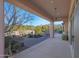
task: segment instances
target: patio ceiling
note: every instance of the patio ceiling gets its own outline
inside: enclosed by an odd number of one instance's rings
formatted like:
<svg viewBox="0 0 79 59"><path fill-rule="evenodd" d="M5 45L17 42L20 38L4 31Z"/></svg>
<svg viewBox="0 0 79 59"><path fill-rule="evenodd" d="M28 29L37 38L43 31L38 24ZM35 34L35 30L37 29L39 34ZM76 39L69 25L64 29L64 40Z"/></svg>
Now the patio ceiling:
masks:
<svg viewBox="0 0 79 59"><path fill-rule="evenodd" d="M24 9L36 14L37 15L38 15L46 19L53 20L57 21L55 20L59 21L62 20L66 18L68 18L69 14L70 7L71 3L71 0L7 0L11 3L13 3L17 6ZM57 20L57 18L58 18L58 19Z"/></svg>

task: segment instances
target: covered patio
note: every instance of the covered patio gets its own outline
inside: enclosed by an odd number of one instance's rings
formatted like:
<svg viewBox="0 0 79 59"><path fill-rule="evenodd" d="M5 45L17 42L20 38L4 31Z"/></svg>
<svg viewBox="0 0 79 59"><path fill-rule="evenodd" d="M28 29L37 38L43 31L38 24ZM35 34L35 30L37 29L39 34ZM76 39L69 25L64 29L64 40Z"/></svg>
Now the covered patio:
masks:
<svg viewBox="0 0 79 59"><path fill-rule="evenodd" d="M78 16L79 14L76 13L79 13L79 11L77 11L79 10L78 8L79 8L79 0L5 0L6 1L7 1L12 4L25 10L29 10L28 11L33 13L49 21L50 21L50 25L49 29L50 33L50 38L34 46L32 46L32 47L17 54L9 57L14 58L12 57L17 58L38 58L36 57L41 58L66 58L79 57L79 35L78 37L79 33L79 27L76 25L79 25L78 21L79 23ZM4 57L4 41L5 43L4 38L4 0L1 0L0 1L0 57ZM69 41L63 41L60 34L55 34L54 31L54 21L62 21L64 22L63 27L64 25L64 32L67 36L68 34ZM71 25L71 21L72 19L70 19L74 16L75 17L74 19L76 19L75 24L72 23ZM75 7L76 8L78 9L75 11L75 15L73 15ZM72 42L72 40L74 37L74 35L75 35L75 40ZM74 33L71 27L73 27L74 25ZM74 34L73 36L72 34L73 34ZM71 42L72 44L71 46Z"/></svg>

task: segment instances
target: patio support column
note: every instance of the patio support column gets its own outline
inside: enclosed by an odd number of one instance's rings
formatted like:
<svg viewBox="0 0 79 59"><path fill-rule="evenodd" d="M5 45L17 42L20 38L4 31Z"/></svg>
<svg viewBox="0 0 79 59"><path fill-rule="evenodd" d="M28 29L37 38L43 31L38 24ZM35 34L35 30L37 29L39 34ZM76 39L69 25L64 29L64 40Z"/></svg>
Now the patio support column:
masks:
<svg viewBox="0 0 79 59"><path fill-rule="evenodd" d="M0 58L4 57L4 0L0 0Z"/></svg>
<svg viewBox="0 0 79 59"><path fill-rule="evenodd" d="M66 18L64 21L64 32L67 33L68 33L68 20Z"/></svg>
<svg viewBox="0 0 79 59"><path fill-rule="evenodd" d="M54 38L54 21L52 22L50 22L49 30L50 34L50 37L51 39Z"/></svg>

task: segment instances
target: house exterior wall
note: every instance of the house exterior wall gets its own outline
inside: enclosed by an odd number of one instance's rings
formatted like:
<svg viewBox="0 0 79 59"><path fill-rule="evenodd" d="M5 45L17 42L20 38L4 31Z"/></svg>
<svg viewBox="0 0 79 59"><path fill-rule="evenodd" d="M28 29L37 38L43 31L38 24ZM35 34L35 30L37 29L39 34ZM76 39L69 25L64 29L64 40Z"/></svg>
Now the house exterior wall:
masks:
<svg viewBox="0 0 79 59"><path fill-rule="evenodd" d="M3 8L4 10L3 6L3 2L4 4L3 0L0 0L0 57L3 57L4 55L4 33L3 35L4 31L3 28L4 30L4 22L3 19L4 21L4 17L3 13L4 15Z"/></svg>
<svg viewBox="0 0 79 59"><path fill-rule="evenodd" d="M68 21L68 30L69 42L71 43L73 51L72 50L73 54L73 58L74 57L78 58L77 57L79 58L79 0L74 0L78 2L75 2L74 6L75 5L74 7L73 5L74 8L71 16Z"/></svg>
<svg viewBox="0 0 79 59"><path fill-rule="evenodd" d="M73 13L75 5L75 1L77 0L71 0L71 3L69 12L68 23L68 34L69 42L71 45L72 41L71 43L72 39L72 21L71 23L72 19Z"/></svg>
<svg viewBox="0 0 79 59"><path fill-rule="evenodd" d="M75 10L74 15L74 57L79 57L79 0Z"/></svg>

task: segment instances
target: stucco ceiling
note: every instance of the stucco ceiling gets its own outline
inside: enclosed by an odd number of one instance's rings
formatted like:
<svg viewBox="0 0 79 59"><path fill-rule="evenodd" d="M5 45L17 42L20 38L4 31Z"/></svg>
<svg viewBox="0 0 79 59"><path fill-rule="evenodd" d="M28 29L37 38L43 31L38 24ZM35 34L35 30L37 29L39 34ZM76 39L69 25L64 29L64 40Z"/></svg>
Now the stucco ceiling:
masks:
<svg viewBox="0 0 79 59"><path fill-rule="evenodd" d="M70 4L71 4L71 0L9 0L10 2L15 1L16 6L18 3L16 3L16 1L18 2L20 2L21 5L21 2L22 2L22 4L24 4L25 6L22 6L22 8L24 8L25 9L26 8L26 10L28 10L27 6L28 7L37 12L36 14L39 14L45 17L47 17L47 18L51 18L51 19L55 17L68 17L68 14L69 14ZM18 5L19 6L19 5ZM20 7L21 7L21 6ZM30 10L30 9L29 9ZM35 13L35 12L34 13Z"/></svg>
<svg viewBox="0 0 79 59"><path fill-rule="evenodd" d="M56 17L64 16L68 16L70 5L71 0L32 0L30 1L39 6L47 12L52 16L58 16Z"/></svg>

